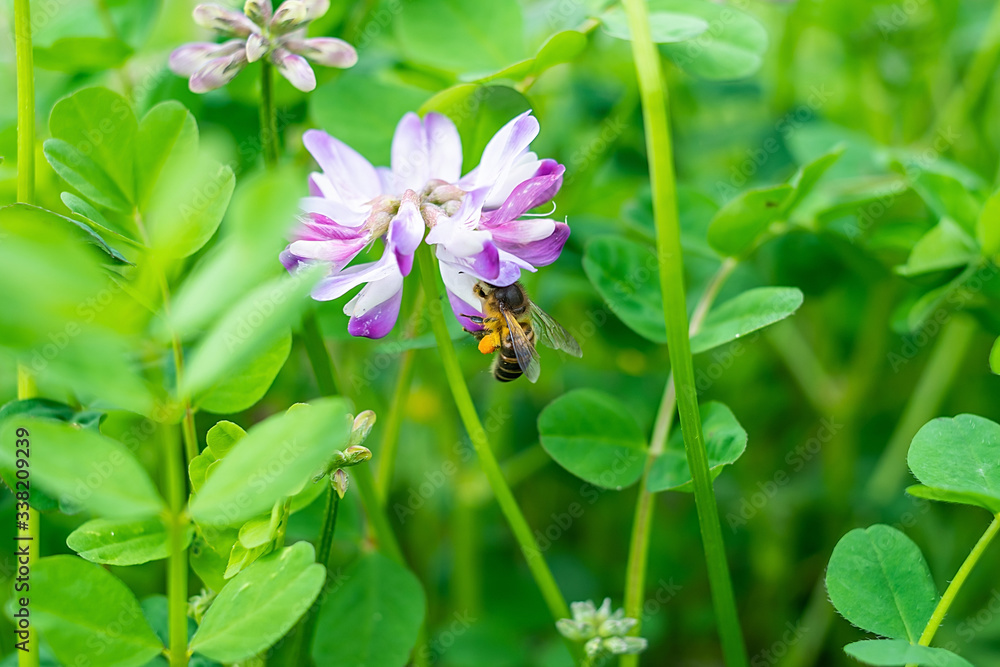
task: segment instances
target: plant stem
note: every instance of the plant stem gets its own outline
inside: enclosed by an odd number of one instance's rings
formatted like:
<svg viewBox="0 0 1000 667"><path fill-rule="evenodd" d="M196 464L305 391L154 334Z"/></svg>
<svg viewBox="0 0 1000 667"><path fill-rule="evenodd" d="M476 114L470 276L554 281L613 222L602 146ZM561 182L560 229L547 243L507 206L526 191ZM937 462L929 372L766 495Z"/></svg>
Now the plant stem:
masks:
<svg viewBox="0 0 1000 667"><path fill-rule="evenodd" d="M17 79L16 83L17 107L17 200L22 203L33 204L35 195L35 103L31 25L29 0L16 0L14 4ZM27 529L18 528L18 539L27 545L28 555L28 568L40 557L40 515L36 509L28 507ZM38 667L40 663L37 631L29 624L26 651L18 651L18 667ZM17 394L19 401L37 396L37 388L33 377L25 366L18 366Z"/></svg>
<svg viewBox="0 0 1000 667"><path fill-rule="evenodd" d="M261 62L261 100L260 117L261 139L264 152L265 164L270 170L277 166L279 152L276 117L273 99L273 79L272 66L265 57Z"/></svg>
<svg viewBox="0 0 1000 667"><path fill-rule="evenodd" d="M921 426L936 413L955 380L978 326L973 319L965 315L955 314L942 329L914 390L869 481L865 494L875 505L884 505L898 492L906 474L906 456L910 442Z"/></svg>
<svg viewBox="0 0 1000 667"><path fill-rule="evenodd" d="M673 372L668 377L655 421L635 512L626 573L625 596L625 615L638 621L632 633L636 635L641 633L643 599L651 528L655 505L655 494L649 491L647 487L649 473L654 463L664 450L671 427L676 406L676 392ZM689 330L691 336L697 333L723 285L738 264L731 258L724 261L707 286L695 308ZM638 654L622 655L619 663L623 667L638 665Z"/></svg>
<svg viewBox="0 0 1000 667"><path fill-rule="evenodd" d="M173 429L166 428L162 430L162 448L163 463L166 470L168 513L164 518L168 531L169 554L168 559L168 650L170 667L186 667L188 660L187 644L188 640L187 604L188 574L187 549L184 543L184 534L188 521L184 508L187 490L181 460L180 444Z"/></svg>
<svg viewBox="0 0 1000 667"><path fill-rule="evenodd" d="M1000 530L1000 514L997 514L959 569L935 609L920 637L918 644L922 646L929 646L955 598L983 554ZM911 664L906 667L916 667L916 664Z"/></svg>
<svg viewBox="0 0 1000 667"><path fill-rule="evenodd" d="M670 360L677 390L680 420L689 467L691 471L709 578L724 657L729 667L744 667L748 662L737 611L702 430L690 347L688 321L685 302L684 273L667 100L668 91L664 82L659 53L652 39L645 0L623 0L632 39L631 43L637 72L646 133L646 145L652 189L658 260Z"/></svg>
<svg viewBox="0 0 1000 667"><path fill-rule="evenodd" d="M310 312L303 317L302 338L316 378L322 396L333 396L339 393L331 361L314 313Z"/></svg>
<svg viewBox="0 0 1000 667"><path fill-rule="evenodd" d="M417 252L422 283L429 308L432 328L434 332L446 379L463 423L478 456L482 469L526 559L530 570L555 620L569 617L569 609L551 573L509 486L504 478L489 443L485 429L480 421L460 367L455 349L447 329L442 306L443 300L436 274L436 266L428 244L421 244ZM566 641L572 652L576 657L580 649L576 644Z"/></svg>

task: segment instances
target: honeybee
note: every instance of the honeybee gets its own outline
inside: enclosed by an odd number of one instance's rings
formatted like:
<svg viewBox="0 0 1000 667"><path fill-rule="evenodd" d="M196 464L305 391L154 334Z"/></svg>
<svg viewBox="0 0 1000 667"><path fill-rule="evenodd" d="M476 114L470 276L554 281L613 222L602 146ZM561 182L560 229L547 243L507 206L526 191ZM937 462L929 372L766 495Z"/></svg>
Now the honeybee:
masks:
<svg viewBox="0 0 1000 667"><path fill-rule="evenodd" d="M472 321L483 326L482 330L469 332L479 340L478 348L484 355L499 350L492 367L493 376L499 381L508 382L516 379L523 374L533 383L538 379L540 370L539 357L536 347L536 341L580 358L582 354L580 346L569 332L530 300L524 288L517 282L501 288L479 280L472 289L482 304L483 317L466 315Z"/></svg>

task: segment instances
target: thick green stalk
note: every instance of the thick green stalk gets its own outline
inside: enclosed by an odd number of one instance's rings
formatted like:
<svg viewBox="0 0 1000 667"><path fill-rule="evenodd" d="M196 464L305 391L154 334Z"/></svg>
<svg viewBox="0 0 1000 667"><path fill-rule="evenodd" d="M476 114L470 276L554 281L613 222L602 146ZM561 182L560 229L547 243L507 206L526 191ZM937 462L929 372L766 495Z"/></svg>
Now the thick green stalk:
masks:
<svg viewBox="0 0 1000 667"><path fill-rule="evenodd" d="M664 82L659 53L652 39L645 0L623 0L632 38L631 43L637 72L644 119L657 241L657 250L670 360L677 390L680 420L688 462L692 474L695 497L712 594L724 657L729 667L745 667L748 663L736 606L702 429L689 338L689 324L686 310L682 253L667 99L667 89Z"/></svg>
<svg viewBox="0 0 1000 667"><path fill-rule="evenodd" d="M929 646L958 593L987 548L1000 530L1000 514L997 514L959 569L954 578L950 583L919 638L918 644L922 646ZM906 667L917 667L916 664L911 664Z"/></svg>
<svg viewBox="0 0 1000 667"><path fill-rule="evenodd" d="M569 609L550 571L512 492L505 479L490 446L486 432L479 418L462 372L444 317L444 313L440 304L444 302L437 280L436 265L428 245L422 243L417 252L421 278L430 313L431 322L445 374L445 378L450 388L458 411L475 450L479 458L482 469L526 559L530 570L555 620L569 617ZM578 652L578 647L574 644L567 642L573 652Z"/></svg>
<svg viewBox="0 0 1000 667"><path fill-rule="evenodd" d="M269 169L277 166L279 153L276 116L273 98L273 77L272 66L266 58L261 60L261 97L260 120L260 132L265 164Z"/></svg>
<svg viewBox="0 0 1000 667"><path fill-rule="evenodd" d="M170 428L164 428L161 435L163 463L166 473L168 512L164 519L168 532L168 620L168 651L170 667L186 667L188 663L187 637L188 568L187 551L184 541L185 528L188 522L184 507L187 490L184 475L179 444L176 440L176 431Z"/></svg>
<svg viewBox="0 0 1000 667"><path fill-rule="evenodd" d="M665 448L676 407L676 393L672 371L668 378L655 422L636 506L626 572L625 597L625 615L638 621L633 634L641 634L642 615L650 536L655 506L655 494L647 490L648 476L653 465ZM734 259L726 259L710 281L695 308L689 330L691 336L697 333L723 285L737 265ZM638 664L638 655L622 655L620 662L621 667L632 667Z"/></svg>
<svg viewBox="0 0 1000 667"><path fill-rule="evenodd" d="M17 131L17 200L22 203L34 203L35 177L35 114L33 60L30 9L29 0L16 0L14 6L17 73L16 89L18 118ZM37 510L29 507L27 529L18 528L18 539L27 544L29 568L38 559L40 546L40 516ZM18 651L18 667L38 667L40 662L37 633L32 625L28 627L27 651ZM20 366L18 370L18 400L24 400L37 396L37 390L34 380L27 368Z"/></svg>

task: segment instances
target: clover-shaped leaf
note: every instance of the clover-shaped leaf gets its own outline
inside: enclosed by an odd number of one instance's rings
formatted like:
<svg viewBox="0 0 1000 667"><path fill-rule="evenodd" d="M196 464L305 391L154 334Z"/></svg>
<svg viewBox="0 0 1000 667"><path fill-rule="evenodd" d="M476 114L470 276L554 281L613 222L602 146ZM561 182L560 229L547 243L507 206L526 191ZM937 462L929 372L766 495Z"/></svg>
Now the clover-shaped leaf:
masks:
<svg viewBox="0 0 1000 667"><path fill-rule="evenodd" d="M983 417L962 413L954 418L938 418L924 425L914 437L909 450L908 463L916 478L934 491L925 491L919 488L910 490L915 495L983 507L994 513L1000 512L1000 425Z"/></svg>
<svg viewBox="0 0 1000 667"><path fill-rule="evenodd" d="M724 466L734 463L745 451L748 437L746 432L728 407L722 403L710 402L701 407L702 426L710 469L713 479L721 473ZM649 492L656 492L665 490L692 491L692 478L688 464L680 429L676 429L671 437L666 449L654 462L649 474L647 485Z"/></svg>

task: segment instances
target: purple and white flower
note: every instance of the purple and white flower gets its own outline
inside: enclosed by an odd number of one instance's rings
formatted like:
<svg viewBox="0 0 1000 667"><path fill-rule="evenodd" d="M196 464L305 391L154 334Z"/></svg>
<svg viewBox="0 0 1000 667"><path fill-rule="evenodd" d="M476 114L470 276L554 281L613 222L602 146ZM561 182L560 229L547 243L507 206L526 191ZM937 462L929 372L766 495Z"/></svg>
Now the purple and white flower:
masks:
<svg viewBox="0 0 1000 667"><path fill-rule="evenodd" d="M243 13L214 4L199 4L192 14L199 25L235 38L223 43L201 42L186 44L174 50L169 59L170 70L181 76L189 77L189 87L193 92L202 93L222 87L230 81L249 63L265 59L298 89L308 92L316 87L315 75L308 61L329 67L348 68L357 63L357 54L353 47L342 40L329 37L305 38L307 24L325 14L330 5L329 0L286 0L273 12L271 0L247 0Z"/></svg>
<svg viewBox="0 0 1000 667"><path fill-rule="evenodd" d="M428 228L427 243L434 245L451 306L462 324L471 331L480 327L464 316L480 314L480 305L471 288L479 279L498 286L514 283L522 273L556 261L570 232L567 223L525 215L528 211L549 202L561 187L564 167L553 160L541 160L527 148L540 129L537 120L527 111L503 127L487 145L480 164L462 177L462 150L458 131L447 117L430 112L424 119L408 112L397 126L392 145L391 168L377 168L345 144L323 132L310 129L302 139L323 172L310 175L309 196L302 199L302 223L281 258L290 271L303 263L324 262L330 271L312 293L317 300L337 299L363 283L362 291L345 306L350 334L378 338L390 332L398 316L404 277L411 272L415 251ZM350 262L380 238L384 249L378 260L353 266Z"/></svg>

